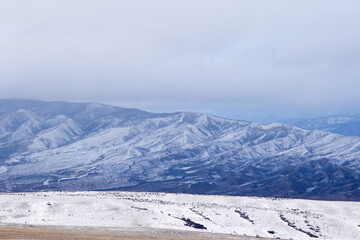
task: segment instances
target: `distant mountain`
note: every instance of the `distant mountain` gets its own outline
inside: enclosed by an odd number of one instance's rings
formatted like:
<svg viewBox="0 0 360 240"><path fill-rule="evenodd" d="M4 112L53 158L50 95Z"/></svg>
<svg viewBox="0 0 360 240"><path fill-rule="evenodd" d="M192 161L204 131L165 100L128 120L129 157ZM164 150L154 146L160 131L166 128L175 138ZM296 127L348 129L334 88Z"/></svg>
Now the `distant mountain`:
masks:
<svg viewBox="0 0 360 240"><path fill-rule="evenodd" d="M0 100L0 191L6 192L19 191L64 190L111 190L154 191L217 194L266 196L342 200L360 200L360 137L348 137L318 130L312 131L284 124L275 124L263 125L256 123L232 120L198 113L179 113L157 114L93 103L46 102L30 100Z"/></svg>
<svg viewBox="0 0 360 240"><path fill-rule="evenodd" d="M360 136L360 115L348 114L346 115L342 115L327 117L309 119L301 120L291 120L286 122L302 128L310 130L320 130L327 131L340 134L347 136Z"/></svg>

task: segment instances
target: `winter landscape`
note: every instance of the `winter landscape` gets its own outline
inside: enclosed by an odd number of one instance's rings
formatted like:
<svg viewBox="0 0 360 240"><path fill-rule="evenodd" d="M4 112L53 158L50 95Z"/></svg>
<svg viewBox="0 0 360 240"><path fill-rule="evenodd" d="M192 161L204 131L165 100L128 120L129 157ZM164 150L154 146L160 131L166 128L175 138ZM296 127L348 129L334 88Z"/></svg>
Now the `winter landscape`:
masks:
<svg viewBox="0 0 360 240"><path fill-rule="evenodd" d="M360 202L315 201L279 198L290 197L330 200L359 200L359 171L360 139L316 130L306 130L289 125L277 124L262 125L258 123L232 120L199 113L181 113L155 114L133 109L127 109L94 103L48 102L16 99L0 101L1 157L1 170L0 221L3 227L41 226L62 231L64 227L77 231L83 228L112 230L134 234L148 233L151 228L157 234L169 234L170 230L193 231L204 234L228 234L224 235L208 235L217 238L255 237L289 239L356 239L360 232ZM263 196L267 198L233 196L150 193L154 190L158 192L172 192ZM148 193L134 192L107 192L111 190L145 191ZM100 192L67 192L91 190ZM200 235L191 235L192 237L207 237Z"/></svg>
<svg viewBox="0 0 360 240"><path fill-rule="evenodd" d="M31 100L0 100L0 192L46 191L78 191L99 190L104 191L119 190L240 195L300 198L330 200L360 200L360 161L360 137L340 135L318 130L306 130L286 124L275 124L263 125L258 123L226 119L205 114L188 112L178 113L158 114L94 103L47 102Z"/></svg>
<svg viewBox="0 0 360 240"><path fill-rule="evenodd" d="M360 1L356 0L331 1L327 0L286 1L282 0L121 0L30 0L0 0L0 239L40 240L202 240L207 239L360 240Z"/></svg>
<svg viewBox="0 0 360 240"><path fill-rule="evenodd" d="M189 239L193 237L203 237L207 239L254 239L258 237L273 239L277 238L284 239L358 239L360 232L360 202L334 202L271 198L196 195L184 194L113 192L38 192L36 193L17 193L0 195L0 226L34 226L40 225L55 228L60 226L71 229L85 227L103 229L139 232L157 232L173 230L190 231L194 231L201 234L210 233L210 235L189 235ZM180 235L180 239L186 239L186 235ZM247 236L252 236L255 238L242 238ZM218 233L227 235L213 235Z"/></svg>

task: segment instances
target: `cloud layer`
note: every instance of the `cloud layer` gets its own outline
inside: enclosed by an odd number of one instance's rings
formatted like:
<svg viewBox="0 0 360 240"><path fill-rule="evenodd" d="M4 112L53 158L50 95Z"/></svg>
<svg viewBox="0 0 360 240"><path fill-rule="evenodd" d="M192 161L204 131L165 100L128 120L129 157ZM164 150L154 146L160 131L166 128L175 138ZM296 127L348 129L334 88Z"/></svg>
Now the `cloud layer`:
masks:
<svg viewBox="0 0 360 240"><path fill-rule="evenodd" d="M264 1L214 0L180 1L157 0L101 1L85 0L49 1L43 0L25 1L0 1L0 96L5 97L17 97L53 100L66 100L111 102L131 106L158 109L190 108L211 109L217 111L286 111L292 109L315 111L353 111L360 107L360 3L356 1L333 1L329 0L309 1Z"/></svg>

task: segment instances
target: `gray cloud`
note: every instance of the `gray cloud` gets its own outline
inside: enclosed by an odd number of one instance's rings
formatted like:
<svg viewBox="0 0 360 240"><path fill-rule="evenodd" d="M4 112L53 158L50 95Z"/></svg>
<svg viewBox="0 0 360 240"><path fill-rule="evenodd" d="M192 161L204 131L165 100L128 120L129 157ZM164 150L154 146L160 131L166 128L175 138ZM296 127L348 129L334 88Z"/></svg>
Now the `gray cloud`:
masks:
<svg viewBox="0 0 360 240"><path fill-rule="evenodd" d="M5 0L0 2L0 96L5 97L24 97L52 100L98 101L162 111L179 109L202 110L215 113L250 111L305 111L354 111L360 107L360 3L356 1L333 1L329 0L307 1L256 1L223 0L171 1L166 0L98 1L87 0L63 1L29 1Z"/></svg>

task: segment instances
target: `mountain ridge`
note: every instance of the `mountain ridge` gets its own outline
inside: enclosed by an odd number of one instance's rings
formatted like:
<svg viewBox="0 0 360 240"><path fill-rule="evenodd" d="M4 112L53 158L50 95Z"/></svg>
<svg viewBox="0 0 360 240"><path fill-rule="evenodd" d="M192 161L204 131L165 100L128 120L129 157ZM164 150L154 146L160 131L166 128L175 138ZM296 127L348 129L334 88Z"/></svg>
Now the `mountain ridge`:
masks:
<svg viewBox="0 0 360 240"><path fill-rule="evenodd" d="M339 200L360 200L360 137L348 137L318 130L312 131L284 124L264 124L228 119L194 112L162 113L151 113L135 109L128 109L93 103L78 103L30 101L24 100L0 100L0 191L85 190L103 190L160 191L217 194L268 196Z"/></svg>

